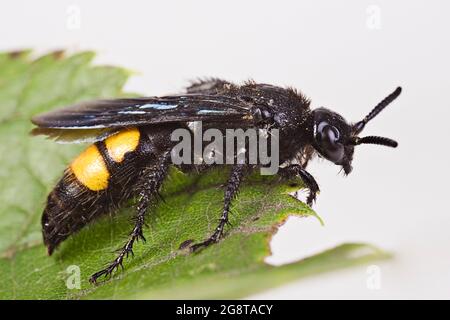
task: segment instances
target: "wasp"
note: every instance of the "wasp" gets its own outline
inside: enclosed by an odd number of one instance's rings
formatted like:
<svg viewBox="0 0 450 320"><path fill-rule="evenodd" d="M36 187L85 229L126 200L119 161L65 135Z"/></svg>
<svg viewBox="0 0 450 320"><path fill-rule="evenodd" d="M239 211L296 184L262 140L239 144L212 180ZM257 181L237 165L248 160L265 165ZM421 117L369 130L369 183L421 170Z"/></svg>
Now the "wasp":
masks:
<svg viewBox="0 0 450 320"><path fill-rule="evenodd" d="M279 160L281 164L277 174L285 178L300 177L309 191L307 203L312 205L319 190L318 184L306 168L309 161L315 154L341 167L347 175L352 171L352 163L355 145L373 144L397 148L397 142L388 138L377 136L359 137L366 124L401 94L400 86L378 104L361 121L350 123L337 113L323 107L311 110L309 99L295 89L257 83L250 81L240 85L218 79L207 79L193 82L183 94L155 97L89 101L35 116L31 121L38 127L33 130L33 134L42 134L64 142L93 142L66 169L62 177L48 196L42 219L43 238L49 255L66 239L100 216L114 211L130 199L136 199L136 211L133 228L127 240L114 260L103 269L91 276L90 281L94 284L100 277L109 277L123 262L124 258L133 252L133 245L140 240L145 241L143 230L147 213L159 200L159 191L172 163L170 154L175 142L170 139L171 132L179 128L190 128L189 124L201 120L204 126L212 128L266 128L279 130ZM228 222L231 202L236 196L243 179L258 166L241 163L231 166L228 180L224 187L224 201L218 225L206 240L189 245L193 252L220 241ZM196 170L201 173L214 165L201 164L178 165L182 171Z"/></svg>

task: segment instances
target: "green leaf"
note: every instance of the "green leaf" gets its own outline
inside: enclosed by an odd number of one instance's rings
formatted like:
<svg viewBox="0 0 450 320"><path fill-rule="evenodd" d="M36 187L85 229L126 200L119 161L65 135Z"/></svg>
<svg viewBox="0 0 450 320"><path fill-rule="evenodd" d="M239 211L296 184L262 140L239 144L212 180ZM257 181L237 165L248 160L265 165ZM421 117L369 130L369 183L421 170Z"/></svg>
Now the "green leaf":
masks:
<svg viewBox="0 0 450 320"><path fill-rule="evenodd" d="M269 241L276 230L290 215L318 218L312 210L289 194L300 187L299 181L281 183L277 178L254 175L246 180L239 196L233 204L230 226L224 240L194 255L179 246L186 240L202 241L214 229L221 210L223 195L221 185L226 181L228 168L203 175L186 175L173 169L163 187L162 193L165 200L148 216L147 243L136 245L135 258L126 260L124 271L119 270L112 279L98 286L92 286L86 279L114 257L114 252L126 238L132 226L133 209L131 205L123 208L114 216L106 216L65 241L53 256L48 257L41 239L40 219L47 195L61 175L64 168L83 146L75 145L59 145L43 138L28 136L32 126L29 120L32 115L87 99L125 96L121 89L130 73L122 68L92 66L93 53L85 52L67 57L60 51L32 60L29 51L0 54L0 299L38 299L147 298L238 298L306 276L387 257L385 253L374 247L362 244L345 244L300 261L279 267L267 265L263 259L270 255ZM80 270L81 288L76 288L76 270Z"/></svg>

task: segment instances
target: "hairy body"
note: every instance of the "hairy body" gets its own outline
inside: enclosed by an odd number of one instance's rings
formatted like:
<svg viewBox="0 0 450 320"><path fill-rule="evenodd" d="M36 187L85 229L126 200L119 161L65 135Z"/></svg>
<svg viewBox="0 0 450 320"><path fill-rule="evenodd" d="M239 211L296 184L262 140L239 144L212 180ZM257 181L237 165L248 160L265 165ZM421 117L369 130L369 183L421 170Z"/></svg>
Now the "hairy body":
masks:
<svg viewBox="0 0 450 320"><path fill-rule="evenodd" d="M374 109L364 120L350 126L341 116L326 109L310 110L310 101L294 89L250 82L240 86L218 79L194 82L182 95L162 97L94 101L52 112L33 118L33 122L39 126L34 133L47 135L60 140L85 140L91 138L96 141L74 160L65 171L62 178L48 197L42 220L44 242L50 255L60 243L101 215L114 211L130 198L137 198L135 224L128 240L108 267L94 274L90 280L95 283L99 277L110 275L132 251L133 244L140 239L144 241L143 228L147 212L157 203L159 190L172 163L170 153L176 143L170 139L172 131L181 128L188 128L191 121L202 121L204 129L213 128L224 130L229 128L279 130L279 159L282 166L277 173L284 177L300 177L310 191L307 201L311 206L319 189L318 184L306 170L307 164L315 152L342 167L346 173L350 173L354 146L363 143L373 143L394 146L391 139L376 137L357 138L356 134L360 132L365 124L401 92L395 92ZM195 251L220 240L227 222L231 203L237 193L242 179L260 165L245 163L233 164L224 192L224 203L219 223L210 237L202 242L193 244L190 248ZM181 164L179 168L185 171L195 170L201 172L215 166L203 164Z"/></svg>

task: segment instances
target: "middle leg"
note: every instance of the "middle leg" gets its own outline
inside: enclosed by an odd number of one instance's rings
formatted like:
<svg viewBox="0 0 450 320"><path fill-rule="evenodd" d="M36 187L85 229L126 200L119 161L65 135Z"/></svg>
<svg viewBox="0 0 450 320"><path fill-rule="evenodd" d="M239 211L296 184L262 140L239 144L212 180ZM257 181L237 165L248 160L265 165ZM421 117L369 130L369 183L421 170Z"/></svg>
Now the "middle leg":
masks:
<svg viewBox="0 0 450 320"><path fill-rule="evenodd" d="M224 228L228 221L228 217L232 200L234 199L237 194L240 184L244 177L246 169L246 165L239 164L234 166L233 166L225 191L224 204L221 217L218 225L215 230L210 237L202 242L195 244L191 245L190 249L194 252L200 249L208 246L219 241L223 234Z"/></svg>

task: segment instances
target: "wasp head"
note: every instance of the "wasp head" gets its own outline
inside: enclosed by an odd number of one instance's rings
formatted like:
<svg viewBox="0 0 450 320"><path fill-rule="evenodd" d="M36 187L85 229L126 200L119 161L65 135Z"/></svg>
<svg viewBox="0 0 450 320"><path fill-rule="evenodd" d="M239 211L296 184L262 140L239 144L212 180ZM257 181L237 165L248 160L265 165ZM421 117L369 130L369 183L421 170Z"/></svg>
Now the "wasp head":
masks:
<svg viewBox="0 0 450 320"><path fill-rule="evenodd" d="M397 142L388 138L376 136L367 136L362 138L358 136L364 128L367 123L389 104L398 97L401 92L401 88L399 86L395 91L388 96L382 101L362 120L354 124L348 123L343 117L336 113L325 108L319 108L313 111L314 125L314 135L313 146L321 156L334 163L341 166L347 175L353 170L351 164L353 159L354 147L361 144L373 144L382 145L390 147L397 147Z"/></svg>

